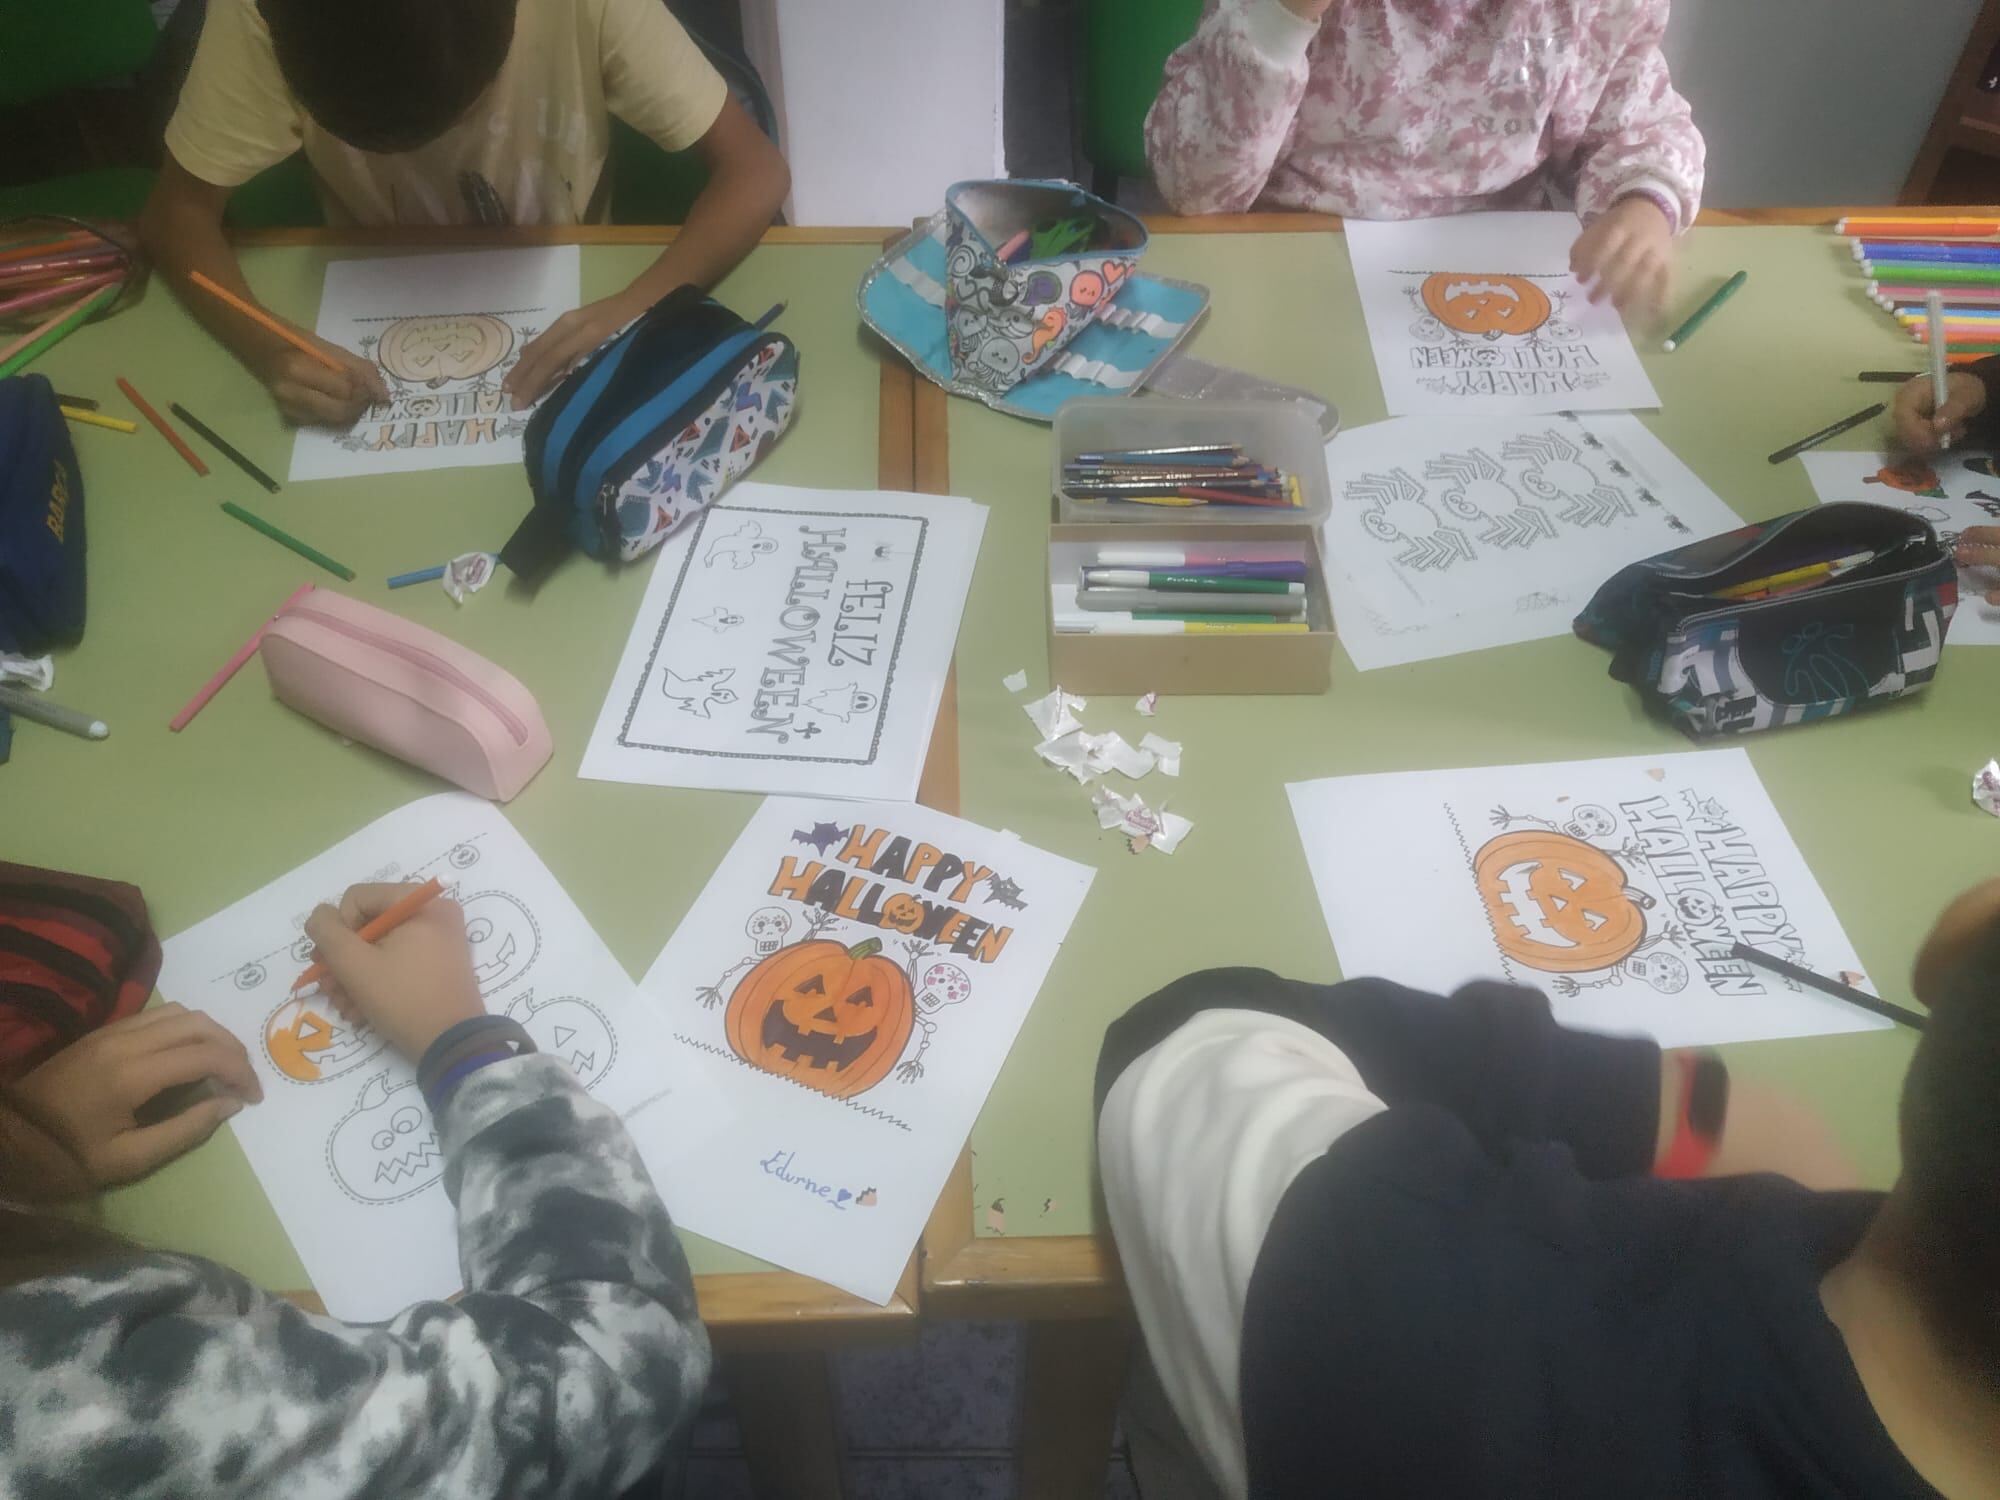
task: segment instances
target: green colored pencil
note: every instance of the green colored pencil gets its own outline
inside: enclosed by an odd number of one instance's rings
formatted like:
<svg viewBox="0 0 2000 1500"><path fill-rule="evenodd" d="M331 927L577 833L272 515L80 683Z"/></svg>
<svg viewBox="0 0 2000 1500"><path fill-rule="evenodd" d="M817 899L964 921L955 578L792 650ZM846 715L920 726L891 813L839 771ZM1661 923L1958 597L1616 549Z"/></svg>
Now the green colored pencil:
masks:
<svg viewBox="0 0 2000 1500"><path fill-rule="evenodd" d="M122 290L122 285L112 285L105 288L56 326L0 365L0 378L5 378L16 373L52 346L66 337L84 322L116 298Z"/></svg>
<svg viewBox="0 0 2000 1500"><path fill-rule="evenodd" d="M345 581L352 581L356 576L353 570L343 565L258 516L228 501L223 501L220 506L223 511Z"/></svg>
<svg viewBox="0 0 2000 1500"><path fill-rule="evenodd" d="M1664 342L1664 351L1673 352L1692 335L1713 312L1737 292L1747 280L1747 270L1740 270L1731 277L1678 328Z"/></svg>

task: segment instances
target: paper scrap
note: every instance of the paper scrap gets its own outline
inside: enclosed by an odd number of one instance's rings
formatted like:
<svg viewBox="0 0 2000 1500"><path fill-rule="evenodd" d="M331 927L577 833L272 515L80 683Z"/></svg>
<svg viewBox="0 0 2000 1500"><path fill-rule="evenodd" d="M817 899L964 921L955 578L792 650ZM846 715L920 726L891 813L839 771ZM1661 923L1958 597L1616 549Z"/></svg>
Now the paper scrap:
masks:
<svg viewBox="0 0 2000 1500"><path fill-rule="evenodd" d="M484 552L474 552L461 555L448 563L441 579L442 588L454 602L462 604L466 595L481 590L494 575L498 560L497 555Z"/></svg>
<svg viewBox="0 0 2000 1500"><path fill-rule="evenodd" d="M1035 746L1037 754L1083 781L1094 775L1114 770L1132 779L1142 778L1154 769L1157 759L1151 751L1132 746L1113 730L1096 735L1078 729Z"/></svg>
<svg viewBox="0 0 2000 1500"><path fill-rule="evenodd" d="M53 658L47 655L37 658L8 653L0 653L0 682L17 682L39 691L48 691L54 682Z"/></svg>
<svg viewBox="0 0 2000 1500"><path fill-rule="evenodd" d="M1088 765L1089 751L1081 731L1073 731L1059 738L1044 741L1035 746L1035 753L1045 761L1062 769L1080 782L1088 782L1092 773Z"/></svg>
<svg viewBox="0 0 2000 1500"><path fill-rule="evenodd" d="M1180 742L1170 741L1148 732L1140 741L1140 749L1150 752L1156 759L1161 773L1172 778L1180 775L1180 761L1183 748Z"/></svg>
<svg viewBox="0 0 2000 1500"><path fill-rule="evenodd" d="M1006 1226L1004 1199L997 1199L987 1208L986 1225L989 1232L996 1234L1004 1234Z"/></svg>
<svg viewBox="0 0 2000 1500"><path fill-rule="evenodd" d="M1142 716L1149 717L1156 716L1157 692L1148 692L1140 697L1135 703L1135 711Z"/></svg>
<svg viewBox="0 0 2000 1500"><path fill-rule="evenodd" d="M1977 806L1992 816L2000 817L2000 760L1991 760L1972 777L1972 799Z"/></svg>
<svg viewBox="0 0 2000 1500"><path fill-rule="evenodd" d="M1067 694L1058 685L1047 695L1021 707L1039 730L1044 741L1054 740L1082 728L1074 712L1087 707L1087 699Z"/></svg>
<svg viewBox="0 0 2000 1500"><path fill-rule="evenodd" d="M1170 855L1193 826L1190 820L1164 810L1151 808L1137 795L1123 796L1101 784L1091 796L1102 829L1118 828L1126 834L1133 854L1151 847Z"/></svg>
<svg viewBox="0 0 2000 1500"><path fill-rule="evenodd" d="M1003 685L1010 693L1017 694L1025 690L1028 682L1028 675L1025 669L1021 669L1009 674L1002 679Z"/></svg>

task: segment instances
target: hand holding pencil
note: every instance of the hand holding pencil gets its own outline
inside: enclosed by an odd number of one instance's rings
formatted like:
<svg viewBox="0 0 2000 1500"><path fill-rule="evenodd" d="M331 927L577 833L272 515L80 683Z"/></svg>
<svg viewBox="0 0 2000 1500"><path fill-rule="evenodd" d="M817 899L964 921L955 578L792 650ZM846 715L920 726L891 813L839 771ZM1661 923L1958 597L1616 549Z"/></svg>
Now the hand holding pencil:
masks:
<svg viewBox="0 0 2000 1500"><path fill-rule="evenodd" d="M385 405L392 399L381 372L372 361L282 322L259 306L200 271L191 270L190 284L239 315L242 327L228 339L254 366L287 421L300 425L351 426L372 405ZM251 324L269 338L247 332Z"/></svg>
<svg viewBox="0 0 2000 1500"><path fill-rule="evenodd" d="M1891 414L1899 444L1914 454L1926 455L1939 452L1948 442L1956 443L1964 434L1969 423L1985 410L1987 402L1986 386L1976 375L1954 370L1946 378L1947 399L1941 407L1936 402L1930 375L1915 375L1897 390Z"/></svg>
<svg viewBox="0 0 2000 1500"><path fill-rule="evenodd" d="M417 1062L435 1039L458 1022L486 1013L474 972L461 908L451 899L427 899L409 909L413 898L428 887L365 883L348 889L338 907L323 903L308 918L304 929L316 945L323 995L344 1014L369 1024L404 1057ZM381 932L379 924L401 906L405 916L392 930Z"/></svg>

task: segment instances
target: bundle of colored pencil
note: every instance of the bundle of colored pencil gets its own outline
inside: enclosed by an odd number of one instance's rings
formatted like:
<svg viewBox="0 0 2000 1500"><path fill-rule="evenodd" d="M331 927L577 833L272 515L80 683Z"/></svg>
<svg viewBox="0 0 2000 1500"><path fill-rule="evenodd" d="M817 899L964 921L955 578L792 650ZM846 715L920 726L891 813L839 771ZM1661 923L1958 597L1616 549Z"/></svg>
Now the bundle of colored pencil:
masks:
<svg viewBox="0 0 2000 1500"><path fill-rule="evenodd" d="M1256 462L1237 444L1193 445L1077 454L1063 465L1062 492L1072 500L1086 503L1117 502L1174 507L1221 505L1286 509L1299 507L1303 502L1297 477Z"/></svg>
<svg viewBox="0 0 2000 1500"><path fill-rule="evenodd" d="M113 301L131 264L127 253L115 243L88 231L46 231L0 245L0 325L26 325L16 338L0 338L0 377L10 376Z"/></svg>

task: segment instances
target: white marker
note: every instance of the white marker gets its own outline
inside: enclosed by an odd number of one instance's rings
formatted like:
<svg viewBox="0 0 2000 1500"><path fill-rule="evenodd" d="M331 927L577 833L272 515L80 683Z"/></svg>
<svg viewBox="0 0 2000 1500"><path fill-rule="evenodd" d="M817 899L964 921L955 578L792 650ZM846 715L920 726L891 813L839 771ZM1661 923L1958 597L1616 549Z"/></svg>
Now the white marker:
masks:
<svg viewBox="0 0 2000 1500"><path fill-rule="evenodd" d="M1932 289L1926 296L1931 379L1934 415L1942 411L1948 399L1947 348L1943 319L1942 293ZM1940 449L1949 449L1951 440L1948 432L1940 435Z"/></svg>

